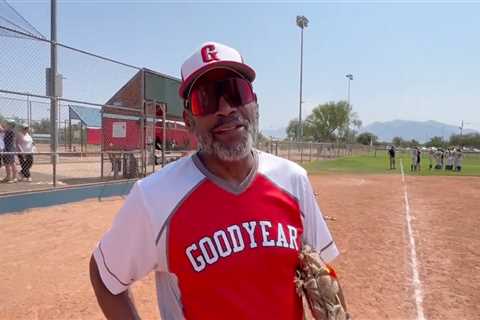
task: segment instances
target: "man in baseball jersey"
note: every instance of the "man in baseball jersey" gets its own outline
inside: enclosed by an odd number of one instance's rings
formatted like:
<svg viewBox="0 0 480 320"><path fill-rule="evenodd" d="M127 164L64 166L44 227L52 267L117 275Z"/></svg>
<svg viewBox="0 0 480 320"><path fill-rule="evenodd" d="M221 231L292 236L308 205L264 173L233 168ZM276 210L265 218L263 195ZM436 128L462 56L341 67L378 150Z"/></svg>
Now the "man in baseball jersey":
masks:
<svg viewBox="0 0 480 320"><path fill-rule="evenodd" d="M317 250L326 262L333 260L339 253L318 206L305 170L293 162L253 149L258 127L258 106L252 83L255 78L255 72L235 49L218 43L208 42L187 59L181 69L182 79L179 94L185 100L184 119L186 126L198 138L199 151L191 156L182 158L136 183L115 219L111 228L103 237L94 251L90 264L91 281L99 304L108 319L134 319L138 316L127 291L130 285L154 270L156 277L157 298L162 319L299 319L303 319L303 306L295 291L294 277L298 262L298 252L304 242Z"/></svg>

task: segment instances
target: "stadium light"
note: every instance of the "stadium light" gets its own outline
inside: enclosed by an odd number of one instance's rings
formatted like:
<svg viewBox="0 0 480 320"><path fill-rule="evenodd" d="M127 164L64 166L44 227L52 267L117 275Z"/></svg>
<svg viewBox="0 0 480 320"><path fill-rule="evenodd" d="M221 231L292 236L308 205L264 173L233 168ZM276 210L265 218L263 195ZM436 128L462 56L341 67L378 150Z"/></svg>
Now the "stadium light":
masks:
<svg viewBox="0 0 480 320"><path fill-rule="evenodd" d="M302 115L302 95L303 61L303 30L308 26L309 20L304 16L297 16L296 18L296 22L297 26L301 28L301 45L300 66L300 78L299 111L299 121L297 131L297 141L301 141L301 140L303 136Z"/></svg>
<svg viewBox="0 0 480 320"><path fill-rule="evenodd" d="M348 79L347 82L347 101L349 107L350 105L350 81L353 80L353 75L351 74L347 74L346 77Z"/></svg>

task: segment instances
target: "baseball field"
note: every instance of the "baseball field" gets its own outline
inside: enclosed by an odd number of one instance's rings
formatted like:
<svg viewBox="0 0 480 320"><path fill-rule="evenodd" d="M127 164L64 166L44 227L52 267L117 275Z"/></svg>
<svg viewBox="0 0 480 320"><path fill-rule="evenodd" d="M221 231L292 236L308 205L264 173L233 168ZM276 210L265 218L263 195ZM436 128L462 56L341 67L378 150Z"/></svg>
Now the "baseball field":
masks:
<svg viewBox="0 0 480 320"><path fill-rule="evenodd" d="M477 159L465 159L463 172L454 174L428 170L428 162L419 173L410 173L408 158L397 159L397 170L386 170L387 161L382 153L375 156L359 156L306 164L320 205L342 255L335 261L353 319L476 319L480 313L480 237L478 230L480 223L480 164ZM116 212L123 203L123 198L108 198L101 201L93 200L52 207L33 209L24 212L0 215L0 319L102 319L88 278L88 264L91 252L97 241L109 226ZM151 275L133 287L135 300L143 319L158 319L153 276Z"/></svg>

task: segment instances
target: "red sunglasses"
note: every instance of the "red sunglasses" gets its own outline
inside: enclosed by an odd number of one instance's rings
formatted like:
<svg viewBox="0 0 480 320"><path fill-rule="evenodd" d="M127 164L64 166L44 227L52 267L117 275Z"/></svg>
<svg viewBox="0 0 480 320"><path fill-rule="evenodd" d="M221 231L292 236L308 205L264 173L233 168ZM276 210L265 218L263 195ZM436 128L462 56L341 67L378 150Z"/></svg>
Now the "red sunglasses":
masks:
<svg viewBox="0 0 480 320"><path fill-rule="evenodd" d="M233 107L237 108L257 100L250 82L241 78L229 78L216 81L211 81L196 85L191 91L186 102L187 103L186 108L190 110L194 116L203 116L216 113L219 109L220 101L222 97Z"/></svg>

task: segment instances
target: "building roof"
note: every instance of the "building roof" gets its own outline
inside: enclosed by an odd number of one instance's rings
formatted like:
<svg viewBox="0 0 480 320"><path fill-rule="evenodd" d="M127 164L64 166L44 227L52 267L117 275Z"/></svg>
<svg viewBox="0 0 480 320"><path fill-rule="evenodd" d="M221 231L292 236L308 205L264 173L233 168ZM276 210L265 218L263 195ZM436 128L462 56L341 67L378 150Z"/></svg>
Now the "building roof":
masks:
<svg viewBox="0 0 480 320"><path fill-rule="evenodd" d="M86 107L75 105L69 105L69 115L71 119L75 119L80 120L84 124L85 124L87 128L101 128L101 110L96 108Z"/></svg>
<svg viewBox="0 0 480 320"><path fill-rule="evenodd" d="M145 68L138 72L113 95L105 104L105 108L110 113L114 110L116 105L126 108L131 108L132 111L124 110L120 113L131 114L135 112L133 109L141 110L141 106L144 98L148 102L154 101L158 103L166 104L167 110L167 119L176 120L183 120L183 102L178 93L181 81L180 79L170 76ZM142 71L144 75L142 82Z"/></svg>

